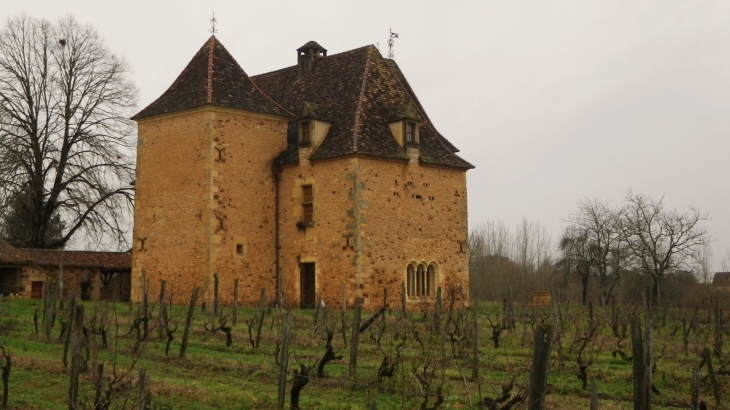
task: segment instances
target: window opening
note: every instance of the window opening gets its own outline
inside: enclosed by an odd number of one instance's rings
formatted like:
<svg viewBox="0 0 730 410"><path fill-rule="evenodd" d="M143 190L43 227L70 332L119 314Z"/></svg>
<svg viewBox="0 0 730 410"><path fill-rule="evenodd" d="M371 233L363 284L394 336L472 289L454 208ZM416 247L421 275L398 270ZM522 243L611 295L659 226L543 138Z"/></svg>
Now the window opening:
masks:
<svg viewBox="0 0 730 410"><path fill-rule="evenodd" d="M310 127L310 122L306 121L301 123L302 133L302 138L301 142L304 144L307 144L311 142Z"/></svg>
<svg viewBox="0 0 730 410"><path fill-rule="evenodd" d="M406 125L406 137L407 143L414 144L416 143L416 135L415 130L416 124L414 123L407 122Z"/></svg>
<svg viewBox="0 0 730 410"><path fill-rule="evenodd" d="M236 253L239 255L243 255L244 251L244 245L242 244L237 244L236 247Z"/></svg>
<svg viewBox="0 0 730 410"><path fill-rule="evenodd" d="M302 185L302 198L303 196L302 204L302 208L303 212L302 217L302 222L309 223L313 221L313 192L312 185Z"/></svg>
<svg viewBox="0 0 730 410"><path fill-rule="evenodd" d="M435 295L436 277L436 267L432 264L427 267L423 264L416 266L412 264L407 266L407 293L408 297L431 297Z"/></svg>

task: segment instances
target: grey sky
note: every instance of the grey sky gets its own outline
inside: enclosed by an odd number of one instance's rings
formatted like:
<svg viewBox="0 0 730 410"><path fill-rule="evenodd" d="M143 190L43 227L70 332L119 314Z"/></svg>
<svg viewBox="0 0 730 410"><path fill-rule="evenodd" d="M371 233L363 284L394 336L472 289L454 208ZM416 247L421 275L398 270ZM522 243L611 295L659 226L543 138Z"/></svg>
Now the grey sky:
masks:
<svg viewBox="0 0 730 410"><path fill-rule="evenodd" d="M581 197L598 195L619 202L628 188L665 200L670 209L695 205L713 218L705 225L714 239L715 267L730 248L730 190L726 179L730 174L730 2L724 1L589 1L558 2L416 1L260 1L34 1L0 0L0 9L5 18L21 13L53 20L71 13L82 23L94 25L110 49L127 58L140 91L139 108L146 106L166 89L210 34L208 20L214 10L218 19L218 37L251 76L295 64L295 49L309 40L316 40L333 54L377 42L385 55L389 28L400 34L395 46L395 57L438 129L461 150L461 156L478 167L468 173L470 225L489 219L500 219L512 226L523 217L540 220L557 239L564 219Z"/></svg>

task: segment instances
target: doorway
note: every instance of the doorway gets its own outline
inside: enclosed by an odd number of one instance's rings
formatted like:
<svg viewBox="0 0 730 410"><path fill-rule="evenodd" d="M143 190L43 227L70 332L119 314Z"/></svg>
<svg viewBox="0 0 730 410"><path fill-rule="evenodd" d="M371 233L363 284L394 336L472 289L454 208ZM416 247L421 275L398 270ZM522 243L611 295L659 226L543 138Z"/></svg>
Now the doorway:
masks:
<svg viewBox="0 0 730 410"><path fill-rule="evenodd" d="M300 263L300 303L302 309L310 309L315 307L316 301L315 271L315 263Z"/></svg>
<svg viewBox="0 0 730 410"><path fill-rule="evenodd" d="M39 299L43 298L43 293L44 281L31 281L31 298L34 299Z"/></svg>

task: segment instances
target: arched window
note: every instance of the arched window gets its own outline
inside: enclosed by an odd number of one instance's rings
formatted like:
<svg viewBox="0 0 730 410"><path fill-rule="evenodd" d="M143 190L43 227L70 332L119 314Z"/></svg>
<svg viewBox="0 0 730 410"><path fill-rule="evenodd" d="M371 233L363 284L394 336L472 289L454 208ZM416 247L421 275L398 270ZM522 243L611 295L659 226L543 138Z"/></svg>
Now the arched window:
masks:
<svg viewBox="0 0 730 410"><path fill-rule="evenodd" d="M437 279L437 269L434 263L427 265L424 263L418 265L412 264L408 264L407 271L406 285L407 291L407 296L412 298L421 297L432 297L436 295Z"/></svg>
<svg viewBox="0 0 730 410"><path fill-rule="evenodd" d="M426 269L425 265L422 264L417 267L417 296L421 297L423 296L427 296L427 282Z"/></svg>
<svg viewBox="0 0 730 410"><path fill-rule="evenodd" d="M436 282L437 284L436 275L436 267L433 263L428 266L427 274L427 278L428 288L427 290L428 296L434 296L435 294Z"/></svg>
<svg viewBox="0 0 730 410"><path fill-rule="evenodd" d="M407 268L407 293L409 297L416 297L416 279L415 268L413 264L409 264Z"/></svg>

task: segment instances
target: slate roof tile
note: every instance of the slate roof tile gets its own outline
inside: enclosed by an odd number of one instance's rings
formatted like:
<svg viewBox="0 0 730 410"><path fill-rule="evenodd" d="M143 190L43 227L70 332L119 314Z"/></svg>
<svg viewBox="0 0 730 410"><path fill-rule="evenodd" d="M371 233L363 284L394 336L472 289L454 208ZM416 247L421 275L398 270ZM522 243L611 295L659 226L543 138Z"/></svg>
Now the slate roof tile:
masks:
<svg viewBox="0 0 730 410"><path fill-rule="evenodd" d="M44 266L57 266L62 264L66 267L71 267L126 270L131 269L131 254L127 252L103 252L81 251L49 250L41 249L22 249L22 252L30 257L37 265Z"/></svg>
<svg viewBox="0 0 730 410"><path fill-rule="evenodd" d="M221 107L245 110L253 112L289 117L294 117L274 101L259 90L232 56L215 37L211 36L194 56L182 72L168 89L156 100L131 118L136 119L194 108L206 105L213 105Z"/></svg>
<svg viewBox="0 0 730 410"><path fill-rule="evenodd" d="M362 154L388 158L407 160L407 155L394 139L389 126L395 112L403 112L410 103L415 104L425 121L420 128L421 143L420 148L422 162L464 168L474 167L456 155L457 149L436 131L402 73L392 60L385 60L373 45L317 59L312 74L303 78L299 76L297 66L291 67L251 77L253 81L268 95L290 111L300 110L304 102L332 107L334 122L325 139L311 156L312 160L351 154ZM277 158L277 163L296 163L298 159L297 139L298 135L296 122L291 122L288 131L288 149Z"/></svg>
<svg viewBox="0 0 730 410"><path fill-rule="evenodd" d="M7 242L0 240L0 265L21 265L31 263L32 259L28 255L7 243Z"/></svg>

